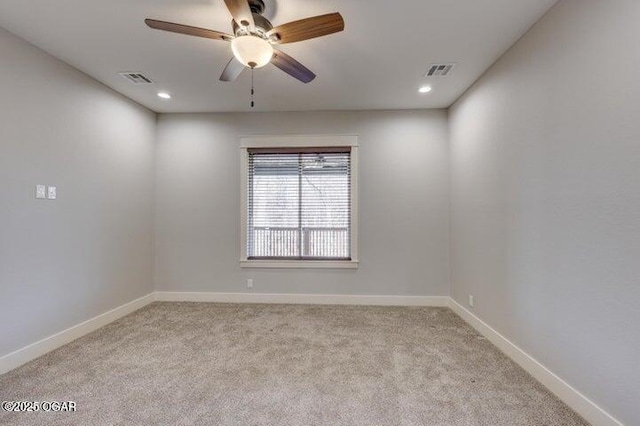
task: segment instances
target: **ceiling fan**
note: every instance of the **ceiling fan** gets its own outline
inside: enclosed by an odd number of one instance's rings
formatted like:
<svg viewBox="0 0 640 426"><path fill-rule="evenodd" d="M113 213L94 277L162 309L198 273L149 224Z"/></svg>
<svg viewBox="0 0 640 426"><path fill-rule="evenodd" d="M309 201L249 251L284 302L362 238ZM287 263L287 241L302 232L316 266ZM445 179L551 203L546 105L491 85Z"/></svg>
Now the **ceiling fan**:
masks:
<svg viewBox="0 0 640 426"><path fill-rule="evenodd" d="M145 19L145 23L152 28L177 33L223 41L231 42L233 57L226 66L220 77L220 81L234 81L246 67L253 69L262 67L271 63L293 77L304 83L308 83L314 79L316 75L295 59L274 47L280 44L291 43L324 36L344 30L344 21L340 13L334 13L312 17L288 23L274 27L263 15L265 8L264 0L224 0L233 18L232 23L233 35L207 29L151 19Z"/></svg>

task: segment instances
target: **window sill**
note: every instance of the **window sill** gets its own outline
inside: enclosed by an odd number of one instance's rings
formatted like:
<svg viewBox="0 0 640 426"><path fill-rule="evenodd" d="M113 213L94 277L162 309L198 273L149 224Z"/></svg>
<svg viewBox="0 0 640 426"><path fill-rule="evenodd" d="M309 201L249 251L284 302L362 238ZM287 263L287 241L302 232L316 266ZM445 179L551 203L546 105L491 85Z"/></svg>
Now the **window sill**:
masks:
<svg viewBox="0 0 640 426"><path fill-rule="evenodd" d="M271 268L294 269L357 269L359 264L357 260L346 261L348 260L330 261L314 260L310 261L306 260L294 260L290 261L282 260L247 260L245 259L240 261L241 268Z"/></svg>

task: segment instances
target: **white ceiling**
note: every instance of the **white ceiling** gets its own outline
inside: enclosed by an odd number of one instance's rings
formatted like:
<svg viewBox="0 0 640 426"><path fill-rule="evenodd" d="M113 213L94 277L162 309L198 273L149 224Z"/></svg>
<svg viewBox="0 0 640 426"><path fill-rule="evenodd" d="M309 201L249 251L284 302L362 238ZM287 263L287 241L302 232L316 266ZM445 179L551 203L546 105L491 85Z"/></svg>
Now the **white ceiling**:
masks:
<svg viewBox="0 0 640 426"><path fill-rule="evenodd" d="M450 106L486 69L557 1L552 0L267 0L267 17L276 25L310 16L339 11L345 19L345 31L322 38L282 46L282 50L300 61L319 76L306 86L271 65L255 71L256 111L440 108ZM250 74L246 70L235 83L223 83L217 79L231 56L229 43L152 30L143 24L146 17L231 32L231 17L221 0L3 0L0 4L0 26L21 37L81 70L113 89L157 112L249 111ZM435 62L457 62L457 67L449 77L424 78L428 65ZM151 86L135 86L116 73L124 71L140 71L157 82ZM423 84L433 85L433 91L425 95L417 94L417 88ZM164 102L155 95L160 90L171 92L172 99Z"/></svg>

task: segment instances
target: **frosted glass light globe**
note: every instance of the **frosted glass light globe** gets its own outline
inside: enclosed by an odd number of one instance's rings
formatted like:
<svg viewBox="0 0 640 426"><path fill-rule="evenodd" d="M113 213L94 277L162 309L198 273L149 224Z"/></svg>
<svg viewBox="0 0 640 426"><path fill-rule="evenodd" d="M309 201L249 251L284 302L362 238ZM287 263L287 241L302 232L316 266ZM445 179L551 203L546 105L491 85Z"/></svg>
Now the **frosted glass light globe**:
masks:
<svg viewBox="0 0 640 426"><path fill-rule="evenodd" d="M234 38L231 43L232 51L237 60L246 66L252 68L259 68L264 66L270 62L274 52L273 48L269 42L259 37L251 35L245 35Z"/></svg>

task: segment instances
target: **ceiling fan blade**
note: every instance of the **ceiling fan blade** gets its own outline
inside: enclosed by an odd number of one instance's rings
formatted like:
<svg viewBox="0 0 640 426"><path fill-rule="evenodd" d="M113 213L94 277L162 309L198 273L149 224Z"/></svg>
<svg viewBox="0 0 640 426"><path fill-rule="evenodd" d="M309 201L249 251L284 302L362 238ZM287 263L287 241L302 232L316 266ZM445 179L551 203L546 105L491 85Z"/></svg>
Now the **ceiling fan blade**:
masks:
<svg viewBox="0 0 640 426"><path fill-rule="evenodd" d="M234 37L228 34L212 30L190 26L174 23L149 19L145 19L145 23L151 28L166 31L182 34L206 38L218 40L229 41L233 39Z"/></svg>
<svg viewBox="0 0 640 426"><path fill-rule="evenodd" d="M308 83L315 79L316 75L299 62L294 59L290 56L274 48L274 54L272 58L271 63L293 77L304 83Z"/></svg>
<svg viewBox="0 0 640 426"><path fill-rule="evenodd" d="M246 67L233 56L226 66L223 72L220 77L220 81L231 82L236 80L245 68Z"/></svg>
<svg viewBox="0 0 640 426"><path fill-rule="evenodd" d="M247 26L253 28L255 24L252 13L247 0L225 0L225 3L231 14L236 23L241 26Z"/></svg>
<svg viewBox="0 0 640 426"><path fill-rule="evenodd" d="M344 21L340 13L332 13L331 14L321 15L292 22L275 27L266 34L269 36L275 36L277 43L291 43L323 36L339 32L344 30Z"/></svg>

